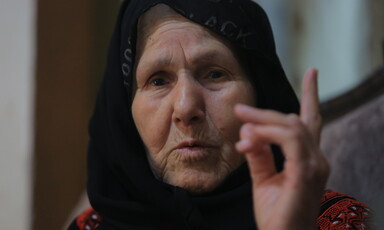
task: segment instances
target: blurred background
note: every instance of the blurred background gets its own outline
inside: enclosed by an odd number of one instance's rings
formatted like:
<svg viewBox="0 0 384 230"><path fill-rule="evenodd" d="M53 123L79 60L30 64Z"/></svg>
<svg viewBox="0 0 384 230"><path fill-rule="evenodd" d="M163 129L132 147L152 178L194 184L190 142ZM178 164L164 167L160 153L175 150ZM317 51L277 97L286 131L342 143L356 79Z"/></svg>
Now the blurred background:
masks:
<svg viewBox="0 0 384 230"><path fill-rule="evenodd" d="M113 29L120 1L116 0L79 0L75 2L60 0L0 0L0 205L0 229L25 230L43 230L62 229L85 188L85 161L87 145L87 125L93 106L99 82L103 73L108 42ZM292 84L299 90L302 74L310 67L317 67L320 72L319 86L321 99L326 100L341 94L359 84L369 74L383 63L384 17L384 0L342 0L326 1L304 0L258 0L269 14L275 35L279 55Z"/></svg>

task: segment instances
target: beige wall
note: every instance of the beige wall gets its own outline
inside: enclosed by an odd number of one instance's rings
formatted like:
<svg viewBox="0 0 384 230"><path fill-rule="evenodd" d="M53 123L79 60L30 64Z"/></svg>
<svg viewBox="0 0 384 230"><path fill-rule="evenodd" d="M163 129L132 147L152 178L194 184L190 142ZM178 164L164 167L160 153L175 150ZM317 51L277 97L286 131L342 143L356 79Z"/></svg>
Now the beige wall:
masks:
<svg viewBox="0 0 384 230"><path fill-rule="evenodd" d="M33 110L34 68L35 0L0 0L0 118L0 229L24 230L29 229L31 218L31 187L32 157Z"/></svg>

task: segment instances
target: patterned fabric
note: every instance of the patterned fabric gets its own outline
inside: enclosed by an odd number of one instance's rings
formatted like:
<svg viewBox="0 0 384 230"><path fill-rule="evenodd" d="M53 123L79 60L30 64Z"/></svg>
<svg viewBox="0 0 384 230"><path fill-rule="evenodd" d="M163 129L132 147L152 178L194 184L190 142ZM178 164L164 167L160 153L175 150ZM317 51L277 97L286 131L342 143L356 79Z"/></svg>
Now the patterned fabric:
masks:
<svg viewBox="0 0 384 230"><path fill-rule="evenodd" d="M97 228L101 222L102 220L101 216L92 208L90 207L82 214L76 219L76 225L79 229L80 230L93 230Z"/></svg>
<svg viewBox="0 0 384 230"><path fill-rule="evenodd" d="M371 210L364 204L345 194L332 191L326 191L322 198L321 205L320 215L317 219L318 230L344 230L348 229L355 230L367 230L371 229L370 224L370 218L372 215ZM96 230L102 220L101 216L96 211L91 208L89 208L76 219L76 225L79 230Z"/></svg>
<svg viewBox="0 0 384 230"><path fill-rule="evenodd" d="M322 199L320 215L317 219L317 224L320 230L340 230L349 229L360 230L371 229L370 222L370 218L372 215L371 210L364 204L358 201L351 197L341 193L331 191L327 191L324 195Z"/></svg>

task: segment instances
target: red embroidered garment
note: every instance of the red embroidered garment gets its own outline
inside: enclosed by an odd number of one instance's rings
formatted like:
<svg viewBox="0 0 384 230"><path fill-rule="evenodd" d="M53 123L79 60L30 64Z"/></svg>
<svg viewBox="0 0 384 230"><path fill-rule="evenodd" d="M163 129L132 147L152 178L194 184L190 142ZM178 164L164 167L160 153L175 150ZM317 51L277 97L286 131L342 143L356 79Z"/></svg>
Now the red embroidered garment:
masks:
<svg viewBox="0 0 384 230"><path fill-rule="evenodd" d="M101 222L102 220L101 216L97 214L97 213L94 209L90 207L75 220L76 225L79 230L93 230L97 228Z"/></svg>
<svg viewBox="0 0 384 230"><path fill-rule="evenodd" d="M321 206L320 215L317 219L317 224L320 230L335 230L354 229L358 230L371 229L369 225L371 214L370 209L364 204L358 201L351 197L341 193L331 191L327 191L323 196Z"/></svg>
<svg viewBox="0 0 384 230"><path fill-rule="evenodd" d="M360 230L364 230L371 229L369 225L371 215L371 211L366 205L345 194L331 191L326 191L322 198L320 211L320 215L317 219L317 225L319 230L343 230L347 229ZM97 230L97 228L102 221L102 217L98 215L96 211L91 208L89 208L74 221L76 227L69 229L88 230Z"/></svg>

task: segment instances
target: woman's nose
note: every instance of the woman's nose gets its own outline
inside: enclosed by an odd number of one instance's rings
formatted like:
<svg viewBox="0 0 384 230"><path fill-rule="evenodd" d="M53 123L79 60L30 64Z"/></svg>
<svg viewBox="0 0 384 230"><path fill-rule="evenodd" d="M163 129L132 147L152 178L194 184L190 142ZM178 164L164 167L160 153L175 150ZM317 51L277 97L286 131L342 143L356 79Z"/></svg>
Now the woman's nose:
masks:
<svg viewBox="0 0 384 230"><path fill-rule="evenodd" d="M172 94L173 100L173 112L172 119L174 123L178 126L187 127L193 124L199 123L205 120L205 103L203 94L202 89L198 82L193 79L182 79L184 80L179 80L174 89L174 94Z"/></svg>

